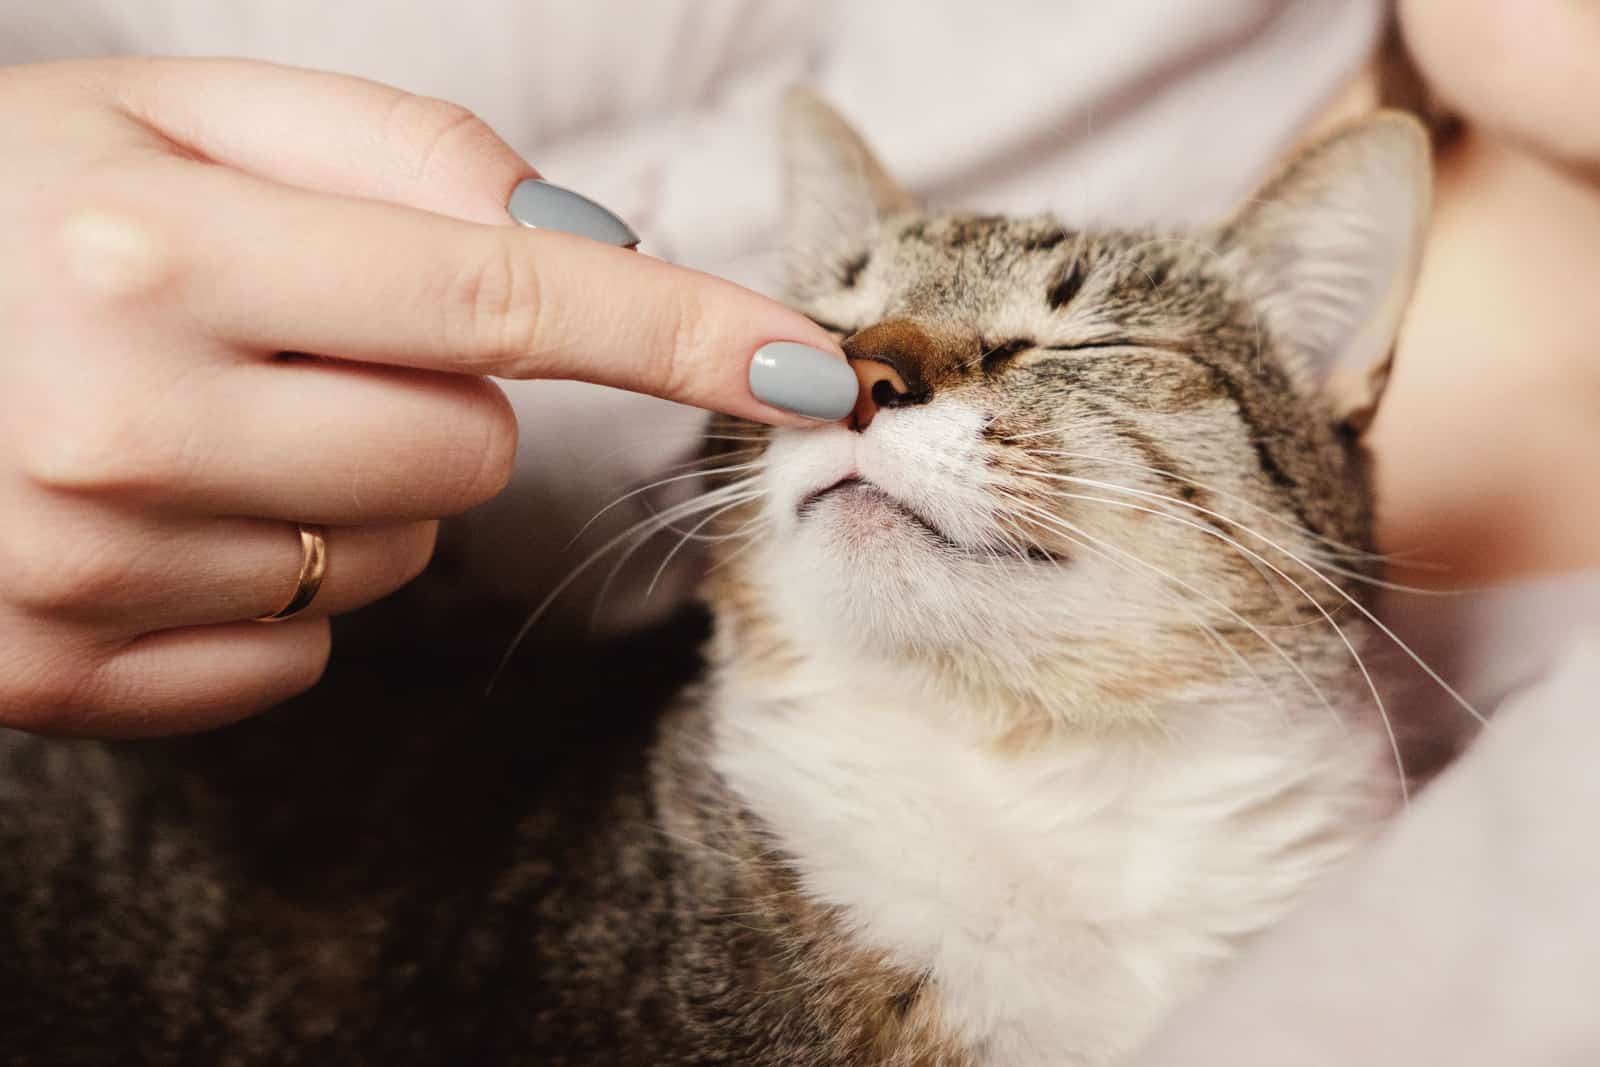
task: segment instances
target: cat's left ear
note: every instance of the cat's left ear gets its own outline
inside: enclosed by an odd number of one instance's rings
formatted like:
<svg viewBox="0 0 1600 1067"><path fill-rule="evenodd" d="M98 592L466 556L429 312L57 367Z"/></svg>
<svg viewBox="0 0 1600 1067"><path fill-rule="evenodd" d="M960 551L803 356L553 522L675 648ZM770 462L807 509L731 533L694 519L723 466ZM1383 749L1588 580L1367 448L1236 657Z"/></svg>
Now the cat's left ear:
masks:
<svg viewBox="0 0 1600 1067"><path fill-rule="evenodd" d="M1276 344L1288 345L1310 382L1330 396L1340 419L1359 431L1369 423L1387 379L1396 337L1417 276L1430 208L1431 178L1430 143L1422 125L1401 112L1385 111L1341 129L1304 149L1215 233L1216 244L1242 277Z"/></svg>
<svg viewBox="0 0 1600 1067"><path fill-rule="evenodd" d="M848 272L847 264L867 249L884 219L916 210L914 202L889 173L855 129L818 95L802 87L790 90L783 102L780 138L782 179L784 256L791 292L837 286L839 274Z"/></svg>

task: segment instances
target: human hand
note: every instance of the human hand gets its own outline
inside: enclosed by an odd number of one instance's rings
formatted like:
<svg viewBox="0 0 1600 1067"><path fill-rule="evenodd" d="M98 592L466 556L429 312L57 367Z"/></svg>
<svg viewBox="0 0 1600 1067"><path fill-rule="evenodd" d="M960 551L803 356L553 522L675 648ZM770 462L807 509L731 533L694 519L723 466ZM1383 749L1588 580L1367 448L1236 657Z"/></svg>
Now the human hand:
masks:
<svg viewBox="0 0 1600 1067"><path fill-rule="evenodd" d="M0 594L0 725L99 736L159 734L216 725L274 703L315 683L328 657L328 617L382 597L421 571L434 547L435 520L488 499L508 480L517 430L503 395L483 376L575 378L636 390L778 424L806 421L752 395L752 354L776 340L756 378L822 418L847 413L857 384L830 336L797 313L731 284L568 233L510 225L507 198L535 172L480 122L459 108L354 79L230 60L103 60L0 69L0 122L7 161L0 182ZM329 565L319 593L306 612L273 626L250 621L283 608L295 587L302 523L325 526Z"/></svg>

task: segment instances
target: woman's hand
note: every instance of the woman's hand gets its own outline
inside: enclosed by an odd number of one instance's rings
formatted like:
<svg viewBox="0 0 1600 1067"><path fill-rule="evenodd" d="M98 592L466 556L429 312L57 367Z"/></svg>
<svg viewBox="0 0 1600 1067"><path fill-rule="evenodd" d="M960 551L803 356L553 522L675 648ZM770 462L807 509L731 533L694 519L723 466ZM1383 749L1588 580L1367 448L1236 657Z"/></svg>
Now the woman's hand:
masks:
<svg viewBox="0 0 1600 1067"><path fill-rule="evenodd" d="M505 208L514 188L536 173L480 122L458 107L352 79L238 61L110 60L0 69L0 76L0 545L0 725L93 736L157 734L214 725L267 706L315 683L328 657L328 617L382 597L421 571L433 548L436 519L485 501L507 482L517 431L504 396L482 376L583 378L780 424L805 421L752 395L751 357L768 342L788 341L773 369L790 405L830 418L849 410L856 382L829 336L800 315L733 285L571 234L512 226ZM255 623L291 599L302 557L298 523L325 525L329 568L310 610L282 624Z"/></svg>

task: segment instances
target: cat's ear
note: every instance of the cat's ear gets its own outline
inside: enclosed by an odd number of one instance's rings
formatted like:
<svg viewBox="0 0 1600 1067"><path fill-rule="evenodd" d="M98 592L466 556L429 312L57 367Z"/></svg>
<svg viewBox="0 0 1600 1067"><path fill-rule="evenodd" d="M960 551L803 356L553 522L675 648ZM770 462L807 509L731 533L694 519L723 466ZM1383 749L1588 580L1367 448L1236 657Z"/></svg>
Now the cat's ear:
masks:
<svg viewBox="0 0 1600 1067"><path fill-rule="evenodd" d="M1396 336L1416 279L1430 207L1431 176L1430 145L1424 128L1409 116L1387 110L1336 131L1301 151L1220 229L1216 244L1237 268L1276 343L1290 345L1310 381L1330 395L1339 418L1360 431L1369 422L1387 379Z"/></svg>
<svg viewBox="0 0 1600 1067"><path fill-rule="evenodd" d="M881 220L915 209L913 202L880 163L857 132L826 102L808 89L796 88L786 94L782 107L781 151L784 257L792 282L802 282L820 272L836 275L853 256L865 250Z"/></svg>

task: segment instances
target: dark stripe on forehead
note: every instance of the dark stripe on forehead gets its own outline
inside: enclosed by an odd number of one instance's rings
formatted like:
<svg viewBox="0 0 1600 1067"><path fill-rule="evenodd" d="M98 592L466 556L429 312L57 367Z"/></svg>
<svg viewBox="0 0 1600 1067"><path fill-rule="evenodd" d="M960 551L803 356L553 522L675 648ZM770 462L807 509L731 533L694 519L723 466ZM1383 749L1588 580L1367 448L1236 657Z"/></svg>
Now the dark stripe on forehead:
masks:
<svg viewBox="0 0 1600 1067"><path fill-rule="evenodd" d="M853 288L870 261L870 253L864 252L847 260L842 266L839 279L842 287L847 288Z"/></svg>
<svg viewBox="0 0 1600 1067"><path fill-rule="evenodd" d="M1053 310L1058 310L1068 304L1078 293L1084 283L1084 271L1080 261L1075 258L1062 266L1048 286L1046 294L1047 305Z"/></svg>
<svg viewBox="0 0 1600 1067"><path fill-rule="evenodd" d="M928 243L954 250L991 240L995 234L1006 231L1010 220L1003 216L941 216L917 221L907 226L900 234L901 240Z"/></svg>

